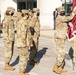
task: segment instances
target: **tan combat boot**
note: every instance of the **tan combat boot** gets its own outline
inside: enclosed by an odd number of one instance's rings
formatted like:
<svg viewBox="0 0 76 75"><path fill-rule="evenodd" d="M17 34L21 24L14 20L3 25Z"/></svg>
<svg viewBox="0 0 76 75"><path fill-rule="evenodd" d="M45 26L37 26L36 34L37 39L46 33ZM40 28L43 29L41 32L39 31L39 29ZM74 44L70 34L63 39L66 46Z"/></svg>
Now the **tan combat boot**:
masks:
<svg viewBox="0 0 76 75"><path fill-rule="evenodd" d="M64 61L63 61L61 66L59 67L59 71L60 69L62 73L65 72L67 72L67 70L65 70L62 68L64 64Z"/></svg>
<svg viewBox="0 0 76 75"><path fill-rule="evenodd" d="M31 59L29 64L32 65L38 65L38 62L34 61L34 59Z"/></svg>
<svg viewBox="0 0 76 75"><path fill-rule="evenodd" d="M62 73L61 70L60 71L57 65L54 65L53 69L53 73L54 72L58 74L61 74Z"/></svg>
<svg viewBox="0 0 76 75"><path fill-rule="evenodd" d="M21 73L18 74L20 75L28 75L30 74L26 73L21 72Z"/></svg>
<svg viewBox="0 0 76 75"><path fill-rule="evenodd" d="M62 68L63 63L59 68L57 65L54 65L53 69L53 73L54 72L58 74L60 74L66 72L68 71L63 69Z"/></svg>
<svg viewBox="0 0 76 75"><path fill-rule="evenodd" d="M9 70L12 71L16 69L8 64L5 64L4 70L5 68L5 70Z"/></svg>
<svg viewBox="0 0 76 75"><path fill-rule="evenodd" d="M68 71L63 69L62 68L62 67L57 68L63 73Z"/></svg>

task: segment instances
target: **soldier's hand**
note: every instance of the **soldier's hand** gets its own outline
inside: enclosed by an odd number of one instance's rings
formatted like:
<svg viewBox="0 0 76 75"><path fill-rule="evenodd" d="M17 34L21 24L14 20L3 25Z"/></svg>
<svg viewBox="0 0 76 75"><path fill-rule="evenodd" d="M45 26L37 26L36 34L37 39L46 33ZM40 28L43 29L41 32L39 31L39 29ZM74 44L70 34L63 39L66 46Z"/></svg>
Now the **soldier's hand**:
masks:
<svg viewBox="0 0 76 75"><path fill-rule="evenodd" d="M38 35L36 31L34 34L34 38L35 36L37 39Z"/></svg>
<svg viewBox="0 0 76 75"><path fill-rule="evenodd" d="M74 18L75 14L73 11L71 14Z"/></svg>
<svg viewBox="0 0 76 75"><path fill-rule="evenodd" d="M76 15L76 5L73 10L73 11Z"/></svg>
<svg viewBox="0 0 76 75"><path fill-rule="evenodd" d="M37 38L33 38L33 39L37 44Z"/></svg>
<svg viewBox="0 0 76 75"><path fill-rule="evenodd" d="M9 42L11 41L7 41L7 44L11 43Z"/></svg>

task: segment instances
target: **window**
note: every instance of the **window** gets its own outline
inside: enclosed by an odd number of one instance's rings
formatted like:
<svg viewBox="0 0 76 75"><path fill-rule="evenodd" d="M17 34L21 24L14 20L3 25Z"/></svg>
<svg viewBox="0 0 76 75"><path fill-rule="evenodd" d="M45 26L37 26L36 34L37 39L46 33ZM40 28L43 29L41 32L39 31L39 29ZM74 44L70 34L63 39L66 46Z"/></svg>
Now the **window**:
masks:
<svg viewBox="0 0 76 75"><path fill-rule="evenodd" d="M72 0L62 0L62 6L64 6L66 14L66 15L70 15L72 4Z"/></svg>
<svg viewBox="0 0 76 75"><path fill-rule="evenodd" d="M26 9L26 2L18 2L18 10Z"/></svg>
<svg viewBox="0 0 76 75"><path fill-rule="evenodd" d="M35 0L18 0L18 1L17 5L18 3L17 8L18 10L27 9L32 9L37 7L37 1Z"/></svg>

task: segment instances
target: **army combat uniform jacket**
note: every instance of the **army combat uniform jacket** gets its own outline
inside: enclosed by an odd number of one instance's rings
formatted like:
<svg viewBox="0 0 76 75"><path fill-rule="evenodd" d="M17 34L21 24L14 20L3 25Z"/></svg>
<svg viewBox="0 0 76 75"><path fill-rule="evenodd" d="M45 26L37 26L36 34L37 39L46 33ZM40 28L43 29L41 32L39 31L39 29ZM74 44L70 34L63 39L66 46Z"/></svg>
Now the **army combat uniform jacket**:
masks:
<svg viewBox="0 0 76 75"><path fill-rule="evenodd" d="M55 35L55 40L54 38L55 41L57 54L57 59L56 60L57 66L60 66L63 62L66 52L65 47L66 33L67 33L68 27L67 23L71 20L72 20L74 16L72 15L68 16L64 16L58 15L56 19L56 29L54 37Z"/></svg>
<svg viewBox="0 0 76 75"><path fill-rule="evenodd" d="M19 20L19 22L17 24L17 36L16 41L17 47L26 47L27 45L27 35L28 29L27 24L27 20L24 20L23 19Z"/></svg>
<svg viewBox="0 0 76 75"><path fill-rule="evenodd" d="M38 18L31 18L29 22L29 30L31 31L29 31L32 37L39 37L40 35L40 23Z"/></svg>
<svg viewBox="0 0 76 75"><path fill-rule="evenodd" d="M67 16L62 16L58 15L56 19L56 27L55 38L59 38L66 39L66 32L67 34L68 27L67 23L72 20L74 16L73 15Z"/></svg>
<svg viewBox="0 0 76 75"><path fill-rule="evenodd" d="M11 16L8 16L4 19L3 24L3 36L4 40L14 41L14 36L15 38L14 33L14 23Z"/></svg>

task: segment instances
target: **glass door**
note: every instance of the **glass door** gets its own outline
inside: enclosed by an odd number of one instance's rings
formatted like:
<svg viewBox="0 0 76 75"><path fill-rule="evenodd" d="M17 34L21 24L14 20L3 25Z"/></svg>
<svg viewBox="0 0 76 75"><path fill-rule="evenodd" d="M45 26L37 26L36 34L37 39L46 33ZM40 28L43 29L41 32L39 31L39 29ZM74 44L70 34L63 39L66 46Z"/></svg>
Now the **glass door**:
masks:
<svg viewBox="0 0 76 75"><path fill-rule="evenodd" d="M72 4L72 0L62 0L62 6L64 6L66 14L66 15L70 15Z"/></svg>
<svg viewBox="0 0 76 75"><path fill-rule="evenodd" d="M17 8L19 12L20 11L23 9L31 9L32 11L32 9L37 7L37 1L35 0L18 0L17 4Z"/></svg>
<svg viewBox="0 0 76 75"><path fill-rule="evenodd" d="M23 10L21 9L26 9L26 2L18 2L18 11Z"/></svg>

